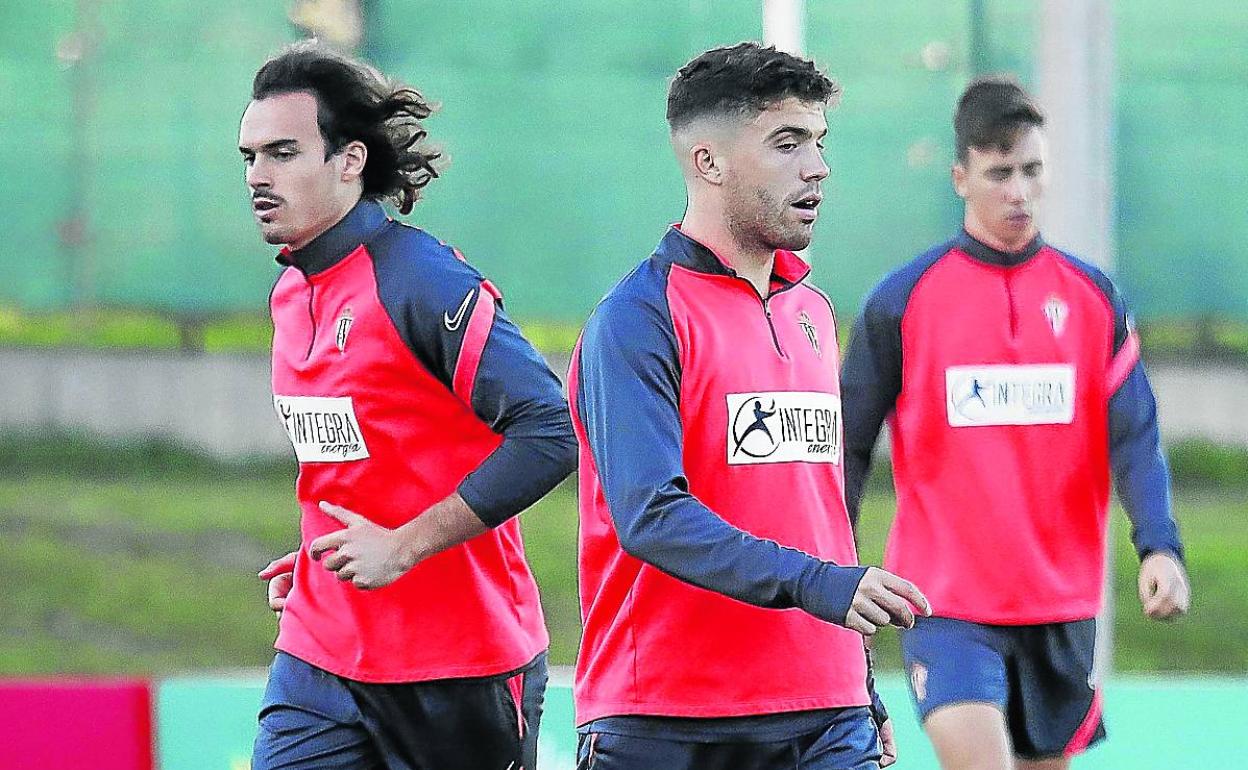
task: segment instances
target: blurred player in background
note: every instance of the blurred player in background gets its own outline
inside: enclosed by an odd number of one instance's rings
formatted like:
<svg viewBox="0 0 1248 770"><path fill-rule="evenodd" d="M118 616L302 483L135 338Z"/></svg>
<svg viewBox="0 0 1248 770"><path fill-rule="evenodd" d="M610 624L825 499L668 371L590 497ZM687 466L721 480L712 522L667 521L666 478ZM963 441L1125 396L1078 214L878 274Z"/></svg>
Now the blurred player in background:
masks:
<svg viewBox="0 0 1248 770"><path fill-rule="evenodd" d="M274 402L298 458L302 541L289 576L283 575L288 558L270 566L270 599L281 611L275 658L260 715L252 768L534 769L537 730L545 681L546 634L535 583L526 564L516 515L546 493L575 467L574 441L559 382L503 311L498 291L451 248L427 233L389 219L378 202L389 199L407 214L435 173L421 122L433 109L416 90L389 82L372 68L314 45L301 43L267 62L257 73L238 136L255 217L266 242L285 246L277 260L285 267L272 293Z"/></svg>
<svg viewBox="0 0 1248 770"><path fill-rule="evenodd" d="M684 222L669 229L654 252L612 289L587 322L568 377L580 454L580 586L584 627L575 686L581 769L676 770L865 769L891 763L895 749L883 709L871 710L869 668L862 637L886 625L909 626L927 602L914 586L878 569L859 567L843 494L837 335L828 297L807 282L810 267L792 252L809 245L828 168L820 153L827 130L825 112L838 98L839 88L808 61L750 43L705 52L682 68L670 86L667 116L689 197Z"/></svg>
<svg viewBox="0 0 1248 770"><path fill-rule="evenodd" d="M885 554L885 567L923 586L935 613L902 634L903 655L917 709L944 768L1066 768L1073 756L1104 736L1100 691L1093 675L1094 620L1102 605L1111 474L1133 525L1132 538L1140 558L1139 595L1148 616L1162 620L1187 611L1189 592L1177 526L1171 514L1168 470L1160 450L1155 401L1139 357L1139 343L1120 294L1103 272L1043 242L1034 219L1046 183L1044 118L1031 97L1013 80L994 76L973 82L960 98L955 119L957 159L952 171L954 188L965 203L964 231L885 278L872 292L855 327L841 377L845 420L847 499L855 522L880 425L888 417L898 506Z"/></svg>

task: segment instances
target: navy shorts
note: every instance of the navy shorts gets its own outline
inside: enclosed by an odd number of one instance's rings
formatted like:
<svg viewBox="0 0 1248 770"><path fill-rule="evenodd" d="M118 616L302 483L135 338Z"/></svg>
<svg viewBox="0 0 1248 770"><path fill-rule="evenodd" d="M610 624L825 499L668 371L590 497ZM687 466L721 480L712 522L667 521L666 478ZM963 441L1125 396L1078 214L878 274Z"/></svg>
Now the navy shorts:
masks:
<svg viewBox="0 0 1248 770"><path fill-rule="evenodd" d="M1095 620L1024 626L987 625L946 618L917 618L914 629L901 631L901 649L911 692L921 720L940 707L958 703L985 702L998 706L1005 716L1015 754L1029 760L1075 755L1106 736L1101 717L1101 694L1093 679L1093 661L1096 631Z"/></svg>
<svg viewBox="0 0 1248 770"><path fill-rule="evenodd" d="M259 716L259 730L254 746L252 770L483 770L535 770L538 729L547 676L545 653L517 672L491 677L393 684L360 683L334 675L279 651L272 665Z"/></svg>
<svg viewBox="0 0 1248 770"><path fill-rule="evenodd" d="M582 732L578 739L578 770L783 770L878 770L881 757L877 728L867 707L839 709L829 722L815 731L792 738L762 741L727 739L718 741L679 739L670 734L648 736L610 732ZM714 720L688 720L705 722Z"/></svg>

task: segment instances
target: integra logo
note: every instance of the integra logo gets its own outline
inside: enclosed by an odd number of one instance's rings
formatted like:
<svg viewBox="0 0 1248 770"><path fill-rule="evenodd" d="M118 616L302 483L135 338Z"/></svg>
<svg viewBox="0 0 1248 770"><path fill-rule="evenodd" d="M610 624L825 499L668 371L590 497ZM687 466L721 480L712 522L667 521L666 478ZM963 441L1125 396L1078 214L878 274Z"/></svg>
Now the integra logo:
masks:
<svg viewBox="0 0 1248 770"><path fill-rule="evenodd" d="M770 418L773 422L778 415L775 399L771 400L768 409L763 409L761 398L748 399L737 409L737 413L733 420L733 434L734 448L731 454L743 453L754 458L765 458L774 453L780 445L767 423ZM745 441L753 436L752 449L745 447Z"/></svg>
<svg viewBox="0 0 1248 770"><path fill-rule="evenodd" d="M1047 364L1043 365L995 365L950 367L946 371L946 400L948 423L954 427L1000 425L1069 424L1073 419L1075 388L1074 367L1068 364Z"/></svg>
<svg viewBox="0 0 1248 770"><path fill-rule="evenodd" d="M368 458L369 454L350 397L315 397L274 395L275 408L295 450L299 462L343 462Z"/></svg>
<svg viewBox="0 0 1248 770"><path fill-rule="evenodd" d="M782 391L775 392L727 394L728 420L727 462L731 465L791 462L815 462L839 464L841 453L841 413L839 396L820 392Z"/></svg>

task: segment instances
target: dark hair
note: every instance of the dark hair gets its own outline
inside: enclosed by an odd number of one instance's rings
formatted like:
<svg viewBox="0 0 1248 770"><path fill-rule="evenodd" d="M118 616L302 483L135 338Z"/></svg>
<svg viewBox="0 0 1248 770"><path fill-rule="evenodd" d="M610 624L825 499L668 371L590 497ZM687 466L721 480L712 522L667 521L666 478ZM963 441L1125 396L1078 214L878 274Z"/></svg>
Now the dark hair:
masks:
<svg viewBox="0 0 1248 770"><path fill-rule="evenodd" d="M984 149L995 148L1004 153L1010 151L1022 130L1029 127L1042 127L1045 121L1043 114L1035 101L1011 75L989 75L977 78L968 85L959 100L954 121L957 157L960 162L967 161L969 148Z"/></svg>
<svg viewBox="0 0 1248 770"><path fill-rule="evenodd" d="M364 197L376 200L391 199L403 214L408 214L420 196L420 191L439 174L432 164L441 154L423 144L428 135L421 122L437 109L418 90L389 80L373 67L347 57L312 40L292 45L266 62L258 71L253 81L252 98L256 100L293 92L310 92L317 100L317 123L326 145L326 159L353 141L362 141L368 152L362 176Z"/></svg>
<svg viewBox="0 0 1248 770"><path fill-rule="evenodd" d="M668 94L666 118L674 131L703 116L733 113L752 116L789 97L795 97L804 102L834 105L841 92L839 85L818 70L812 61L751 42L744 42L733 46L716 48L702 53L682 67L672 81Z"/></svg>

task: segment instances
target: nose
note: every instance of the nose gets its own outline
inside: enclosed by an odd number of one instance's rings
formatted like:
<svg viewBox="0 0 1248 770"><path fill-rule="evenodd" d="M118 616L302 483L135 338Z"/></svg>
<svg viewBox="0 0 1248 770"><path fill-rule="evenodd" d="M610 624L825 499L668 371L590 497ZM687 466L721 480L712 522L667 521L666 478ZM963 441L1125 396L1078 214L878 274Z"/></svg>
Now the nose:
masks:
<svg viewBox="0 0 1248 770"><path fill-rule="evenodd" d="M271 186L271 181L266 165L261 157L256 157L246 169L245 178L246 183L251 190L259 190L267 188Z"/></svg>
<svg viewBox="0 0 1248 770"><path fill-rule="evenodd" d="M829 174L830 170L821 153L817 148L811 148L813 149L803 166L802 177L803 181L820 181L826 178Z"/></svg>
<svg viewBox="0 0 1248 770"><path fill-rule="evenodd" d="M1005 188L1005 193L1007 202L1014 204L1025 202L1027 197L1026 192L1026 184L1021 174L1013 174L1006 183Z"/></svg>

